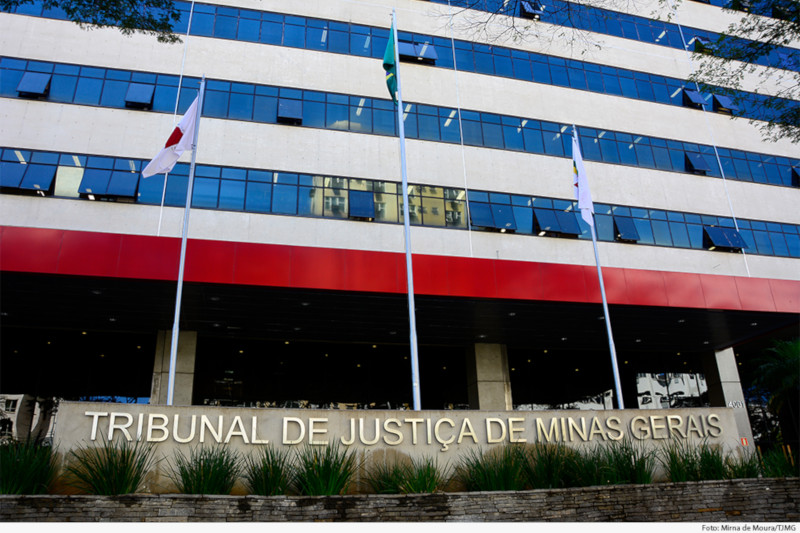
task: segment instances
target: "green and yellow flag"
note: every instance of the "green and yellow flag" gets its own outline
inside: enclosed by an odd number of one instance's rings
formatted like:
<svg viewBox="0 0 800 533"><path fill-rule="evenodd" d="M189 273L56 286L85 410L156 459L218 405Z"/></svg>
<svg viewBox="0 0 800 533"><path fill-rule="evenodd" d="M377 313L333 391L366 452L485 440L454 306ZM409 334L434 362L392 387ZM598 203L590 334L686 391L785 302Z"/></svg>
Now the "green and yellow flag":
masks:
<svg viewBox="0 0 800 533"><path fill-rule="evenodd" d="M389 38L383 60L383 67L385 71L387 87L393 101L397 106L397 99L396 95L398 86L397 79L397 70L395 58L396 57L395 50L396 45L394 36L395 34L393 25L391 26Z"/></svg>

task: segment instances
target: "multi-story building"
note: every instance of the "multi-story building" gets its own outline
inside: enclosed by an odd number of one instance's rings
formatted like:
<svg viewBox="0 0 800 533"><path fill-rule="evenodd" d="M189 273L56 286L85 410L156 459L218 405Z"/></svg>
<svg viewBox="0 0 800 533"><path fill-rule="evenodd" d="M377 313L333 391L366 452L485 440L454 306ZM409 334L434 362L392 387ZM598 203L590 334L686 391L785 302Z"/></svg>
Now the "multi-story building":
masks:
<svg viewBox="0 0 800 533"><path fill-rule="evenodd" d="M783 140L769 144L746 118L731 120L731 99L699 91L688 79L696 65L690 52L736 19L716 6L684 1L667 22L667 5L652 1L630 13L577 10L579 31L562 31L564 3L517 3L512 17L417 0L296 2L221 0L194 4L189 35L175 45L106 28L87 31L35 3L0 15L0 82L2 337L0 392L76 398L113 397L164 403L190 154L167 176L140 177L195 96L202 76L207 78L186 255L175 394L177 404L401 407L412 402L399 144L395 109L386 89L382 61L394 8L398 20L407 157L422 408L534 409L551 407L610 408L616 395L590 229L576 213L570 142L573 123L577 126L595 207L599 251L626 408L735 404L743 399L737 368L756 357L765 339L797 335L800 306L800 230L797 146ZM191 4L179 3L183 15L175 32L186 33ZM755 89L756 75L744 79L744 91Z"/></svg>

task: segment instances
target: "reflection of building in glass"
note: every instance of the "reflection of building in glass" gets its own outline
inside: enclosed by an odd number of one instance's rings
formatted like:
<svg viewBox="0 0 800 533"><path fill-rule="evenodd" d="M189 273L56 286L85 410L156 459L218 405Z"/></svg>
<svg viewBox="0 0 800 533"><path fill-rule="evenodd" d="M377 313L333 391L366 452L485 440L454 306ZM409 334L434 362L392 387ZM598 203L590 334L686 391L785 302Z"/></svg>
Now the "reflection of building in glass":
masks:
<svg viewBox="0 0 800 533"><path fill-rule="evenodd" d="M708 406L708 388L703 375L694 373L641 373L636 376L637 388L638 408L657 409L677 407L699 407Z"/></svg>
<svg viewBox="0 0 800 533"><path fill-rule="evenodd" d="M589 227L577 213L572 176L572 126L576 124L595 205L595 221L626 407L724 406L743 399L737 387L738 363L753 359L752 339L795 335L800 303L800 232L797 146L785 141L763 143L754 124L729 118L730 101L694 90L678 20L690 40L700 34L711 41L725 17L717 6L685 1L669 23L648 11L624 16L600 11L586 30L599 45L588 62L581 38L570 44L541 38L563 22L551 9L518 12L520 2L504 2L505 16L523 16L535 31L525 38L487 40L463 27L486 12L452 9L443 1L395 0L399 31L409 185L408 207L402 204L397 111L386 89L382 60L389 33L391 7L366 0L303 2L219 0L195 4L184 69L181 45L162 45L150 36L125 37L112 28L86 32L38 2L0 15L0 34L8 44L0 58L0 309L0 393L164 402L189 155L168 174L142 179L140 170L164 143L176 120L195 97L203 73L208 82L200 128L187 250L175 403L205 405L405 407L412 402L403 210L409 212L423 409L609 409L617 402ZM192 4L179 1L177 32L186 33Z"/></svg>

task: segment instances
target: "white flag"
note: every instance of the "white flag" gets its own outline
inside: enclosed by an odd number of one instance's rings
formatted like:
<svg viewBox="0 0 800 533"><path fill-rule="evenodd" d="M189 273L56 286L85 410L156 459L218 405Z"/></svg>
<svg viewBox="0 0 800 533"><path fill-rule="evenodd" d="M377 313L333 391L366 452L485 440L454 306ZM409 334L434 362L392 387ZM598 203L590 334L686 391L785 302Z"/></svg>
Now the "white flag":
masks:
<svg viewBox="0 0 800 533"><path fill-rule="evenodd" d="M573 125L572 147L573 165L575 194L582 217L585 222L593 227L593 219L594 209L585 169L583 163L576 127Z"/></svg>
<svg viewBox="0 0 800 533"><path fill-rule="evenodd" d="M187 150L191 150L194 139L195 125L198 113L198 95L185 114L168 139L164 147L150 163L146 166L142 172L142 176L146 178L159 173L165 173L171 171L182 154Z"/></svg>

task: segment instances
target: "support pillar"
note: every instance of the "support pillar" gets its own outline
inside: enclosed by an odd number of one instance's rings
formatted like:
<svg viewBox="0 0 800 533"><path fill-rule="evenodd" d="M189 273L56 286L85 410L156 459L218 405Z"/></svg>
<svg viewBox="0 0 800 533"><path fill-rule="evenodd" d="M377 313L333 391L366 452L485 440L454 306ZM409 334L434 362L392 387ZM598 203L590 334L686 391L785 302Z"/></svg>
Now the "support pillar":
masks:
<svg viewBox="0 0 800 533"><path fill-rule="evenodd" d="M193 386L197 339L197 332L189 331L180 331L178 340L173 399L173 405L191 405L192 401ZM167 399L171 342L172 331L168 330L158 331L151 393L150 404L159 405L166 405Z"/></svg>
<svg viewBox="0 0 800 533"><path fill-rule="evenodd" d="M734 351L731 347L704 356L703 362L709 395L709 400L712 407L732 407L739 434L735 437L746 438L750 447L754 447L752 431L748 415Z"/></svg>
<svg viewBox="0 0 800 533"><path fill-rule="evenodd" d="M506 346L499 344L477 343L467 354L468 388L469 405L471 409L490 410L512 410L512 400Z"/></svg>

